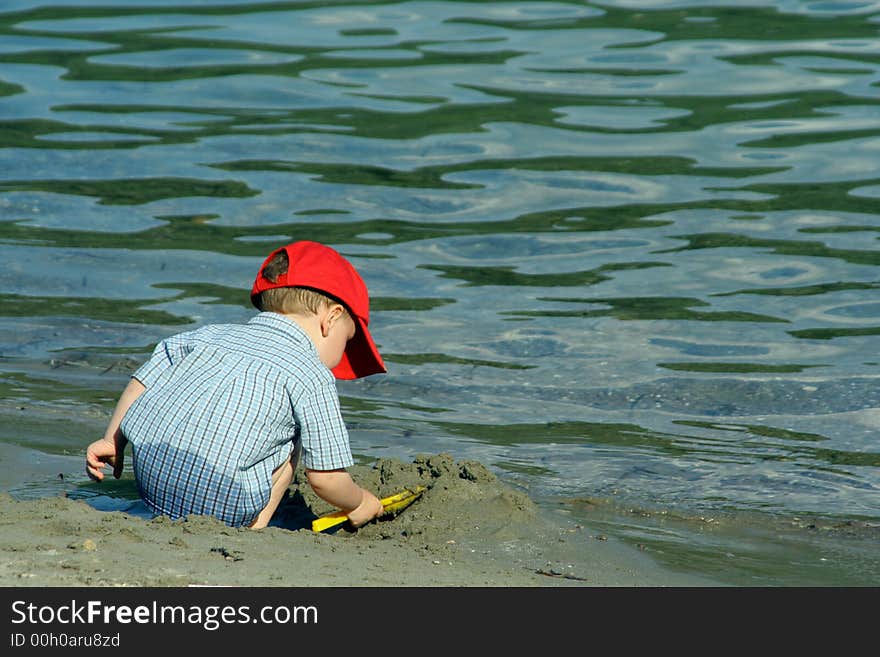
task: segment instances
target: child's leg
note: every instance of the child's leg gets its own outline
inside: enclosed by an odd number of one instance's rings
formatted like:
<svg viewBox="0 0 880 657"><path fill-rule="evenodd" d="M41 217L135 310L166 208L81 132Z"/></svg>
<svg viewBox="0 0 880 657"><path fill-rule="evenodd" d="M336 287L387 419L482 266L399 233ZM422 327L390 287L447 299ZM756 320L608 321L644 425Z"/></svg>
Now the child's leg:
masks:
<svg viewBox="0 0 880 657"><path fill-rule="evenodd" d="M253 529L263 528L267 526L279 504L285 492L291 484L298 462L300 454L300 443L297 444L288 460L287 460L272 473L272 485L269 502L250 526Z"/></svg>

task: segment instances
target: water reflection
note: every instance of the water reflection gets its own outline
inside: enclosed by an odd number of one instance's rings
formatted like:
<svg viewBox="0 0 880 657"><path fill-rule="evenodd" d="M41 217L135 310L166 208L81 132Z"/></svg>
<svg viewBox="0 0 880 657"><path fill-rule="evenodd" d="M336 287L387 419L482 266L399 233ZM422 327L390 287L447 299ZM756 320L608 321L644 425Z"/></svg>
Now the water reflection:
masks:
<svg viewBox="0 0 880 657"><path fill-rule="evenodd" d="M375 455L444 449L481 459L543 495L598 495L613 490L670 504L877 516L878 303L878 120L876 3L707 2L378 2L326 6L320 3L158 2L8 0L0 15L0 413L11 421L1 440L78 453L89 430L73 424L66 441L18 418L13 405L38 401L48 409L108 410L126 371L162 336L182 326L246 319L252 271L272 245L296 239L328 241L356 261L375 296L373 330L389 365L389 376L340 386L360 450Z"/></svg>

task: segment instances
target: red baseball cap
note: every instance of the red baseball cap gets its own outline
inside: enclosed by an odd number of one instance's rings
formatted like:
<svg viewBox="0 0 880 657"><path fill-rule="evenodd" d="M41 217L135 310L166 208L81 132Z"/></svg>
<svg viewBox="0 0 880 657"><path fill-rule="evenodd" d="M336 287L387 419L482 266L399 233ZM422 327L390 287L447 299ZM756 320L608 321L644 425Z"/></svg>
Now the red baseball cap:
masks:
<svg viewBox="0 0 880 657"><path fill-rule="evenodd" d="M369 316L369 297L366 285L351 263L332 248L313 241L298 241L276 249L266 259L260 269L251 291L251 301L256 307L259 294L266 290L281 287L302 287L314 289L336 299L347 307L356 325L355 335L347 344L341 361L332 371L337 379L353 379L388 371L368 330ZM286 251L289 260L288 271L273 282L263 276L263 270L270 260L281 251Z"/></svg>

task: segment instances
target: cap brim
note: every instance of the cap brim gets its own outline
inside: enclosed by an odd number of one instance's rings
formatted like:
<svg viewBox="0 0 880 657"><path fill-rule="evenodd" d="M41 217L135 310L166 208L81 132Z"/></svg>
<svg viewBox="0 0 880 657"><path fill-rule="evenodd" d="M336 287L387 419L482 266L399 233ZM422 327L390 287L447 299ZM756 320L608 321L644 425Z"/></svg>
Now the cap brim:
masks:
<svg viewBox="0 0 880 657"><path fill-rule="evenodd" d="M340 363L331 371L336 378L347 380L356 379L374 374L387 372L385 365L371 336L366 326L360 317L354 316L357 326L355 336L348 342Z"/></svg>

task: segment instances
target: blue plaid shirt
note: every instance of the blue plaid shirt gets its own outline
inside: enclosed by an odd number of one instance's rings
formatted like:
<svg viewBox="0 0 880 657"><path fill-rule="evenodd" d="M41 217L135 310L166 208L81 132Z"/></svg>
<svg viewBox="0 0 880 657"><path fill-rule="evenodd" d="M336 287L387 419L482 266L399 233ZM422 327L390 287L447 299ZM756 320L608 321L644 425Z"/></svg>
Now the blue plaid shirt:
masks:
<svg viewBox="0 0 880 657"><path fill-rule="evenodd" d="M233 526L249 525L269 501L272 471L288 459L297 441L302 445L302 465L320 471L350 467L353 463L348 434L341 413L335 379L321 361L311 339L296 323L279 314L263 312L245 324L210 325L160 341L149 360L132 375L147 388L125 414L120 429L132 444L132 463L140 495L153 512L176 518L192 515L212 515Z"/></svg>

